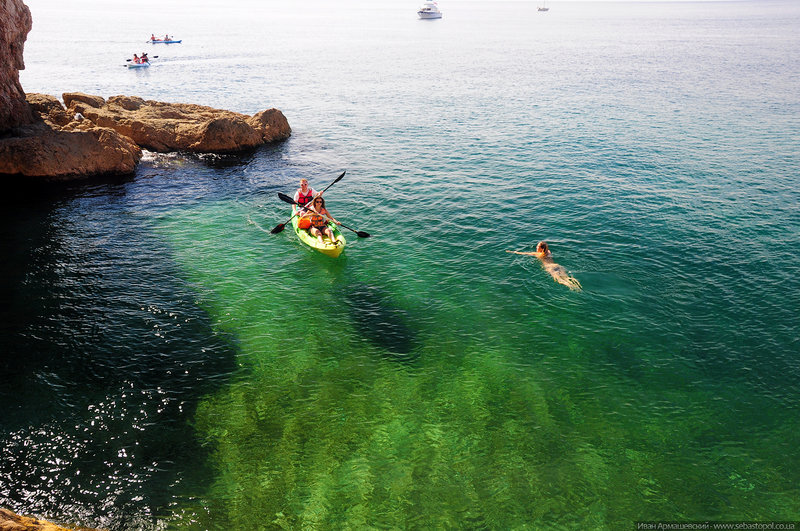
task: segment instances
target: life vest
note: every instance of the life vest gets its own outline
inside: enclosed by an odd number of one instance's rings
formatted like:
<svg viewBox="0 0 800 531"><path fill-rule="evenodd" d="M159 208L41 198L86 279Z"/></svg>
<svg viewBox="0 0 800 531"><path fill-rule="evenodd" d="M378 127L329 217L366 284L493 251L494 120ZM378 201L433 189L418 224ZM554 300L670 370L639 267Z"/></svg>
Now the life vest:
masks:
<svg viewBox="0 0 800 531"><path fill-rule="evenodd" d="M302 191L298 191L298 198L296 202L301 206L304 206L310 202L313 196L313 191L310 187L307 195L303 195Z"/></svg>
<svg viewBox="0 0 800 531"><path fill-rule="evenodd" d="M310 217L311 225L319 229L323 228L327 225L327 221L323 216L319 214L313 213Z"/></svg>

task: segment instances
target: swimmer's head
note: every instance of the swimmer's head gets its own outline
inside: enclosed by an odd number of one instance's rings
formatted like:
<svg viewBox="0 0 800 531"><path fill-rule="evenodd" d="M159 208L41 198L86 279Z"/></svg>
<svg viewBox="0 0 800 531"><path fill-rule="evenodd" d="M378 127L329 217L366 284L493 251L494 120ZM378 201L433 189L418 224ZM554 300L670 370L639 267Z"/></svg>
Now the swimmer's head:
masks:
<svg viewBox="0 0 800 531"><path fill-rule="evenodd" d="M547 253L549 250L546 242L542 241L541 241L537 244L536 251L539 252Z"/></svg>

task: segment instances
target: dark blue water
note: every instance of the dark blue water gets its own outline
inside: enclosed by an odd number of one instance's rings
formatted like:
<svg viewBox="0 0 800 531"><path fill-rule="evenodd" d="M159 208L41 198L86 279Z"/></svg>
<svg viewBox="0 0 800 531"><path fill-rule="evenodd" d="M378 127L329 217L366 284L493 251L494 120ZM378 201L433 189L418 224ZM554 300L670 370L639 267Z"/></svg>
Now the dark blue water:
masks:
<svg viewBox="0 0 800 531"><path fill-rule="evenodd" d="M134 177L11 195L2 208L3 300L0 504L61 521L118 529L307 527L620 529L638 520L798 519L798 317L800 229L799 8L789 2L567 3L553 5L546 14L523 2L458 2L442 4L443 20L417 21L415 7L395 3L297 6L269 3L142 5L159 16L158 24L130 16L130 7L31 2L35 25L26 47L25 90L55 94L72 91L200 103L251 113L274 105L287 114L294 136L281 144L229 157L147 154ZM276 192L292 193L301 175L321 189L346 168L346 177L326 193L332 213L346 225L373 234L366 240L348 231L348 249L335 261L304 248L290 231L268 233L289 214ZM584 289L578 293L554 282L533 257L505 254L508 249L530 251L542 238ZM151 48L158 61L144 73L121 68L149 35L166 31L185 41L179 46Z"/></svg>

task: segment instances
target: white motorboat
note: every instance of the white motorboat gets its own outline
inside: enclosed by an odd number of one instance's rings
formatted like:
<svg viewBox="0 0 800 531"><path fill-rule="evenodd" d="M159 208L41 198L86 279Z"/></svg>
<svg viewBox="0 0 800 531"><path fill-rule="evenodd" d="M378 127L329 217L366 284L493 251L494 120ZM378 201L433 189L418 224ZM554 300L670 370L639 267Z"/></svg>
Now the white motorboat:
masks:
<svg viewBox="0 0 800 531"><path fill-rule="evenodd" d="M435 1L429 0L424 3L417 12L420 19L435 19L442 18L442 13L439 9L437 4Z"/></svg>

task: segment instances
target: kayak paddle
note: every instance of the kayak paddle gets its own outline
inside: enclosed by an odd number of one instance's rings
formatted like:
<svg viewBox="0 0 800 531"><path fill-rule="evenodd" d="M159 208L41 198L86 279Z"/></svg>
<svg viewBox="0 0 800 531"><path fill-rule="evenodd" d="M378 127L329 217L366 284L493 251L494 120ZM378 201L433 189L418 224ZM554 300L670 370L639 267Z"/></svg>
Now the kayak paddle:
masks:
<svg viewBox="0 0 800 531"><path fill-rule="evenodd" d="M294 218L296 214L293 214L286 222L279 224L270 231L273 235L279 233L284 229L286 224ZM331 183L325 188L317 196L321 195L329 188L334 184L339 181L345 176L346 170L345 170ZM286 196L289 199L291 203L295 203L293 199Z"/></svg>
<svg viewBox="0 0 800 531"><path fill-rule="evenodd" d="M357 234L359 238L365 238L370 237L370 234L366 232L353 229L341 223L339 223L339 225L347 229L352 231Z"/></svg>
<svg viewBox="0 0 800 531"><path fill-rule="evenodd" d="M356 233L359 237L364 238L370 237L370 234L366 232L353 229L343 224L339 223L339 225ZM279 192L278 195L280 199L286 202L291 204L298 205L297 202L288 196Z"/></svg>

